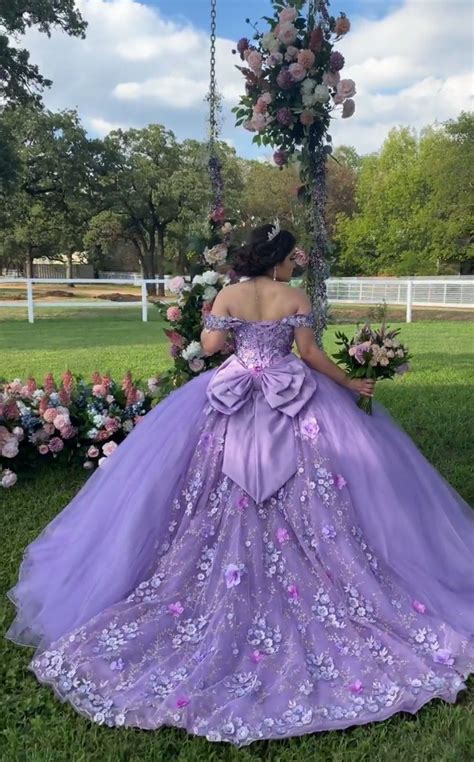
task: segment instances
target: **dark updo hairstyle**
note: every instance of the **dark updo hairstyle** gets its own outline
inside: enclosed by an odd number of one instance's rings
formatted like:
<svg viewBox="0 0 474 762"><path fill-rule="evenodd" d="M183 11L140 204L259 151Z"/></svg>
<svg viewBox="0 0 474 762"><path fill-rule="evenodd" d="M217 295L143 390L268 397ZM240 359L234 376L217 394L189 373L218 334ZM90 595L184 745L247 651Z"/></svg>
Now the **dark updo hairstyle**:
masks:
<svg viewBox="0 0 474 762"><path fill-rule="evenodd" d="M268 237L273 228L271 224L256 227L251 233L247 242L232 252L233 269L239 276L253 277L265 274L269 270L285 260L295 246L296 240L293 234L286 230L282 230L270 241Z"/></svg>

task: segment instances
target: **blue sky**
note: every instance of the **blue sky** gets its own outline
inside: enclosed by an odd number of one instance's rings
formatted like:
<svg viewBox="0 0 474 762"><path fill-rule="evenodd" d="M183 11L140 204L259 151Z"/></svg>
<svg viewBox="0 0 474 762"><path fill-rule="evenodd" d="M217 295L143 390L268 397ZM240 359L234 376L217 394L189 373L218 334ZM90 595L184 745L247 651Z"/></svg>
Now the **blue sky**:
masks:
<svg viewBox="0 0 474 762"><path fill-rule="evenodd" d="M55 84L44 97L49 108L76 108L90 135L104 135L113 128L141 127L156 121L173 130L179 139L206 137L206 92L208 88L209 24L209 0L76 0L89 24L86 40L76 40L57 32L49 39L33 30L27 33L26 42L31 58ZM472 0L342 0L331 4L331 11L336 15L343 10L351 20L352 30L337 46L347 60L343 75L356 81L356 113L350 120L335 119L331 130L335 143L354 145L361 154L378 150L390 129L399 125L410 125L418 130L428 124L456 117L462 109L472 108ZM248 33L245 17L257 20L271 9L271 0L218 0L218 83L224 102L222 135L241 155L265 160L271 156L270 148L263 151L252 145L252 135L241 128L235 128L231 110L244 90L241 74L234 68L237 60L230 52L237 39Z"/></svg>

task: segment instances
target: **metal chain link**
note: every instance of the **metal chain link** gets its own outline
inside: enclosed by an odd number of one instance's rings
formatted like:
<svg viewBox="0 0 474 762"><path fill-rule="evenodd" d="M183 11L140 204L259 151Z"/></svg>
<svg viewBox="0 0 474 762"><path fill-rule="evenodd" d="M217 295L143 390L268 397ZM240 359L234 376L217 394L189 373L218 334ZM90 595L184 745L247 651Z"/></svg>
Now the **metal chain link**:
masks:
<svg viewBox="0 0 474 762"><path fill-rule="evenodd" d="M210 46L210 76L209 99L209 128L210 132L209 136L211 153L214 147L214 144L217 138L218 129L217 112L217 93L216 70L216 47L217 25L217 0L211 0L210 7L211 7Z"/></svg>

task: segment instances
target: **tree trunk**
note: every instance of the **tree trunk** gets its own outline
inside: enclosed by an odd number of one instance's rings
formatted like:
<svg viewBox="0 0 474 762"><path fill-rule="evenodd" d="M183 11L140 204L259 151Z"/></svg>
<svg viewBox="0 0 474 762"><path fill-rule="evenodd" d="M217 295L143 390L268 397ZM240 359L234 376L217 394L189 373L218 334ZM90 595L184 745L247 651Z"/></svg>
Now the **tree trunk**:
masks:
<svg viewBox="0 0 474 762"><path fill-rule="evenodd" d="M165 226L160 226L157 230L157 255L156 259L157 263L157 273L159 279L164 279L165 271L165 256L164 258L165 248L164 238L165 232ZM158 293L160 297L165 297L165 290L164 283L160 283L158 289Z"/></svg>
<svg viewBox="0 0 474 762"><path fill-rule="evenodd" d="M68 279L72 279L73 277L73 252L71 251L66 254L66 278ZM74 284L67 284L69 288L74 288Z"/></svg>
<svg viewBox="0 0 474 762"><path fill-rule="evenodd" d="M30 278L34 277L33 266L33 254L31 245L28 245L25 261L25 272L26 278Z"/></svg>
<svg viewBox="0 0 474 762"><path fill-rule="evenodd" d="M183 276L187 274L188 266L189 265L185 249L180 249L178 256L178 274Z"/></svg>

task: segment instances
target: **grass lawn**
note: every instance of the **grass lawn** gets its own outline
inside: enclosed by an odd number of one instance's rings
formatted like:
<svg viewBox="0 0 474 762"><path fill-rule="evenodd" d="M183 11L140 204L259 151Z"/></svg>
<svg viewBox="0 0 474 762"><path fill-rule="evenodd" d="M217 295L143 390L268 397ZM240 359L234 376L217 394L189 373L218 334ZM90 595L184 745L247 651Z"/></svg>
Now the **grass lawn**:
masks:
<svg viewBox="0 0 474 762"><path fill-rule="evenodd" d="M208 762L406 762L465 762L471 759L474 736L474 680L471 676L468 691L461 692L456 706L434 699L415 715L399 714L384 722L277 742L260 742L238 751L226 745L215 745L170 728L155 732L96 727L59 702L48 688L41 687L26 668L32 652L0 640L0 676L2 715L0 722L0 762ZM431 462L469 502L474 502L473 451L467 421L472 402L473 325L466 322L421 322L403 326L403 337L415 356L411 373L393 383L379 384L376 397L390 410ZM96 368L120 376L128 369L145 379L166 367L169 355L155 311L150 307L150 323L141 324L139 310L119 308L82 312L41 309L40 318L32 327L18 317L0 311L0 377L11 378L34 374L41 378L49 370L59 373L67 367L88 376ZM3 593L14 584L24 548L75 494L86 477L80 469L61 466L55 469L42 468L31 480L23 479L15 489L0 492L3 535L0 563L0 631L6 631L13 612ZM335 351L333 325L326 333L326 351ZM354 326L336 326L350 333Z"/></svg>

